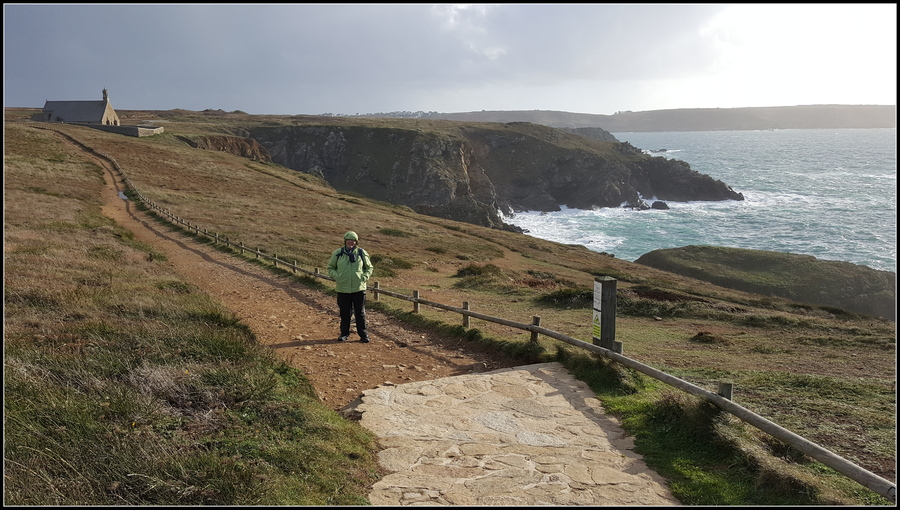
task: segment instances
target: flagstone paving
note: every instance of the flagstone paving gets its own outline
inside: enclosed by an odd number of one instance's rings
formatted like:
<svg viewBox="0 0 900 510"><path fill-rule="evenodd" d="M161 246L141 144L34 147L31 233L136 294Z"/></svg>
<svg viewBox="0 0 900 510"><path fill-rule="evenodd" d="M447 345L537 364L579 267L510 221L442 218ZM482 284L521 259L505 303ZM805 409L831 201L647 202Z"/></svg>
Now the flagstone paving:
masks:
<svg viewBox="0 0 900 510"><path fill-rule="evenodd" d="M391 472L374 485L368 498L373 505L635 505L646 506L678 505L662 478L648 469L617 421L606 414L587 385L571 376L560 363L544 363L397 385L387 385L365 391L360 399L343 410L359 415L361 425L375 433L383 450L379 453L379 464Z"/></svg>

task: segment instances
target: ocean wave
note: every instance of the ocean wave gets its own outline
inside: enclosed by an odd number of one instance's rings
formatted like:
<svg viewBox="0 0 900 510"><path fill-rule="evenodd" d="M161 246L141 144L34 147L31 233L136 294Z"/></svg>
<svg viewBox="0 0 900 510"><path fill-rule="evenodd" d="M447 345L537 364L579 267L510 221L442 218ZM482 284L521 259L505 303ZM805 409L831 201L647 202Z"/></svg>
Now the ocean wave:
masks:
<svg viewBox="0 0 900 510"><path fill-rule="evenodd" d="M887 134L868 130L785 130L774 132L705 132L631 133L616 137L637 147L678 147L656 155L679 156L696 170L728 184L745 195L743 201L715 201L667 202L669 209L639 211L619 207L582 210L563 207L558 212L521 212L506 221L526 229L532 236L566 244L580 244L594 251L610 253L629 261L656 249L701 244L808 254L825 260L841 260L889 271L896 271L896 162L894 130ZM644 199L649 204L658 198Z"/></svg>

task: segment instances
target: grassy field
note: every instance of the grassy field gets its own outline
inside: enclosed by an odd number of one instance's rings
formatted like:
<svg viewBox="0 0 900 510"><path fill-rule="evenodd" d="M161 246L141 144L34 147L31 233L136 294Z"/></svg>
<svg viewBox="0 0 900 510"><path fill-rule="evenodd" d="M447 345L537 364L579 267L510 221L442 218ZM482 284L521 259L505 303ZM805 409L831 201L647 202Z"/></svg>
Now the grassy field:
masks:
<svg viewBox="0 0 900 510"><path fill-rule="evenodd" d="M213 301L166 271L162 256L143 246L100 213L101 172L55 133L8 121L5 130L4 307L5 502L9 504L365 504L365 488L380 477L372 436L315 401L302 374L255 345L252 333ZM578 338L590 340L590 292L595 276L616 277L619 289L617 333L625 355L714 392L719 380L735 381L735 402L891 481L896 474L896 331L894 322L727 289L570 246L416 214L405 208L336 192L325 183L282 167L186 146L177 135L232 132L237 129L219 116L185 115L185 120L169 119L164 135L138 139L64 124L57 129L113 156L144 196L199 226L307 267L319 267L347 225L364 234L368 251L380 257L376 278L383 288L403 293L429 288L429 300L455 305L468 300L476 311L528 324L538 314L544 327ZM702 402L641 375L542 336L542 359L566 362L636 437L637 450L669 483L684 504L887 504L885 499ZM528 342L529 334L479 321L477 334L508 346ZM397 310L398 317L438 324L447 316L424 306L418 318Z"/></svg>

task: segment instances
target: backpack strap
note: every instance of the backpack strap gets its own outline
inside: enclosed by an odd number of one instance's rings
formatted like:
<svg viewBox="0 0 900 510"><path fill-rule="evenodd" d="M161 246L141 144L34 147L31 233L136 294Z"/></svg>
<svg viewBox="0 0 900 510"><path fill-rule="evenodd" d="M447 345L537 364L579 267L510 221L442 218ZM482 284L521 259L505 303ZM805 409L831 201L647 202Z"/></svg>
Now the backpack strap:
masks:
<svg viewBox="0 0 900 510"><path fill-rule="evenodd" d="M368 255L363 248L359 247L355 248L359 251L359 255L368 257ZM337 256L338 258L343 255L344 255L344 251L342 247L341 249L336 250L337 252Z"/></svg>

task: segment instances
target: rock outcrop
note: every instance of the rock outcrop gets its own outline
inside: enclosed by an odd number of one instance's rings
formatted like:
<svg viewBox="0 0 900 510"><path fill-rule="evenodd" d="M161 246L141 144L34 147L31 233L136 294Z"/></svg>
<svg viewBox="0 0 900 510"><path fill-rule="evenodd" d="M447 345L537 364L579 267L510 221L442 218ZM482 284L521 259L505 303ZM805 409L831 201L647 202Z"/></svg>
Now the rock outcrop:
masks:
<svg viewBox="0 0 900 510"><path fill-rule="evenodd" d="M502 216L524 211L557 211L561 205L583 209L619 206L624 203L639 203L644 196L670 201L717 200L743 200L743 196L722 182L692 170L685 162L647 155L627 143L597 140L561 130L528 123L480 124L445 122L428 128L358 125L351 121L340 124L310 122L303 125L249 128L248 136L262 144L275 163L323 178L338 190L358 193L370 198L406 206L420 213L512 231L516 228L504 223Z"/></svg>
<svg viewBox="0 0 900 510"><path fill-rule="evenodd" d="M590 138L601 141L614 142L618 142L619 140L609 132L599 127L577 127L573 128L559 128L561 129Z"/></svg>
<svg viewBox="0 0 900 510"><path fill-rule="evenodd" d="M896 320L896 273L877 270L864 266L841 261L823 260L807 255L758 250L710 246L686 246L682 247L655 250L641 256L634 262L662 270L709 282L724 287L765 295L782 297L797 302L832 307L891 320Z"/></svg>
<svg viewBox="0 0 900 510"><path fill-rule="evenodd" d="M221 151L258 161L267 162L272 162L272 158L264 147L260 145L258 141L251 138L232 136L206 136L191 138L183 136L177 137L194 148Z"/></svg>

